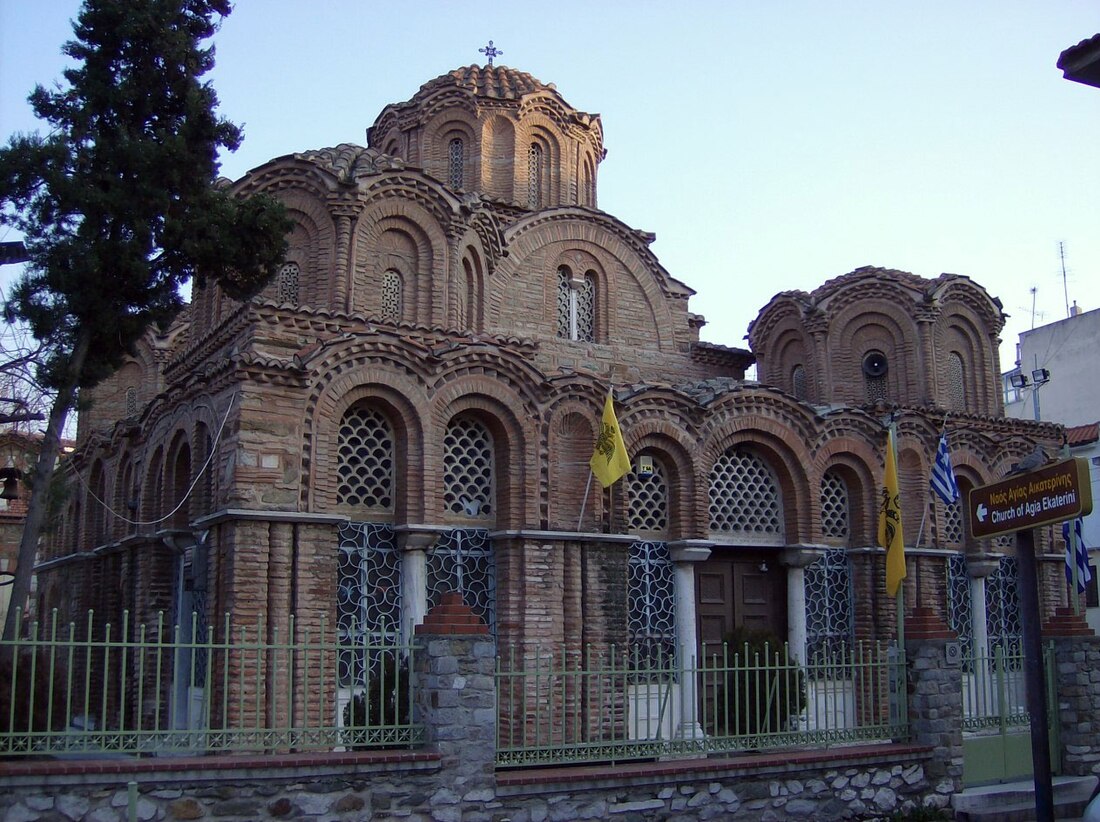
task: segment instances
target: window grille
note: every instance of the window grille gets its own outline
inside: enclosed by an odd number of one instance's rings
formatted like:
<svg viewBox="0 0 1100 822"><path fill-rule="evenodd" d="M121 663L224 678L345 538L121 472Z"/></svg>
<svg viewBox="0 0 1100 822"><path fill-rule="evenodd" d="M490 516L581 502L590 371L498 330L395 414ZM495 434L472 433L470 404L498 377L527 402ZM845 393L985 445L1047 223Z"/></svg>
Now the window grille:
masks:
<svg viewBox="0 0 1100 822"><path fill-rule="evenodd" d="M596 289L595 274L591 271L586 273L585 277L576 295L576 312L577 318L575 339L580 341L591 342L595 341Z"/></svg>
<svg viewBox="0 0 1100 822"><path fill-rule="evenodd" d="M341 525L339 533L338 584L338 629L340 643L360 647L340 652L337 671L341 687L365 685L370 674L376 672L385 651L377 645L392 645L399 641L402 605L401 594L401 562L392 525L363 522L349 522Z"/></svg>
<svg viewBox="0 0 1100 822"><path fill-rule="evenodd" d="M887 383L885 377L877 376L873 377L869 376L865 376L866 399L870 404L880 400L884 401L888 399Z"/></svg>
<svg viewBox="0 0 1100 822"><path fill-rule="evenodd" d="M557 296L557 333L560 338L570 339L572 335L572 300L571 273L569 268L561 265L558 269Z"/></svg>
<svg viewBox="0 0 1100 822"><path fill-rule="evenodd" d="M300 270L298 264L293 262L283 263L278 273L277 288L277 301L281 304L287 304L297 307L299 302L299 290Z"/></svg>
<svg viewBox="0 0 1100 822"><path fill-rule="evenodd" d="M943 505L944 523L943 544L939 547L962 547L964 543L964 532L961 506L960 501Z"/></svg>
<svg viewBox="0 0 1100 822"><path fill-rule="evenodd" d="M842 476L835 471L830 470L823 473L820 496L822 527L822 533L825 538L847 542L850 534L849 495L847 485Z"/></svg>
<svg viewBox="0 0 1100 822"><path fill-rule="evenodd" d="M711 531L737 533L743 537L759 536L770 542L767 537L782 537L779 494L776 483L768 467L754 455L736 447L730 449L716 461L711 471L709 512Z"/></svg>
<svg viewBox="0 0 1100 822"><path fill-rule="evenodd" d="M496 633L495 614L496 581L494 556L487 529L456 529L443 533L427 555L428 609L440 603L444 594L451 592L461 593L464 602L475 614L483 619L491 632Z"/></svg>
<svg viewBox="0 0 1100 822"><path fill-rule="evenodd" d="M131 386L126 389L125 396L125 411L126 417L133 417L137 415L138 411L138 406L137 391L136 387Z"/></svg>
<svg viewBox="0 0 1100 822"><path fill-rule="evenodd" d="M950 352L948 356L948 393L952 410L959 411L966 411L966 386L964 364L961 356L956 352Z"/></svg>
<svg viewBox="0 0 1100 822"><path fill-rule="evenodd" d="M452 420L447 429L444 441L444 506L446 511L465 517L487 519L493 515L493 452L490 434L481 422L468 416Z"/></svg>
<svg viewBox="0 0 1100 822"><path fill-rule="evenodd" d="M636 663L645 663L649 667L672 667L676 657L673 565L667 543L655 541L638 541L631 544L628 565L628 632L632 661Z"/></svg>
<svg viewBox="0 0 1100 822"><path fill-rule="evenodd" d="M532 143L529 148L528 163L528 209L536 210L542 207L542 197L541 186L543 159L542 147L536 143Z"/></svg>
<svg viewBox="0 0 1100 822"><path fill-rule="evenodd" d="M854 615L851 562L845 551L834 549L827 551L806 569L804 579L806 604L807 662L813 666L841 660L854 644Z"/></svg>
<svg viewBox="0 0 1100 822"><path fill-rule="evenodd" d="M394 503L394 440L393 429L384 415L370 407L358 406L350 409L344 414L338 434L337 502L378 511L392 512Z"/></svg>
<svg viewBox="0 0 1100 822"><path fill-rule="evenodd" d="M382 319L392 322L398 322L402 317L403 301L402 297L403 285L401 275L396 271L391 269L384 272L381 287L381 313Z"/></svg>
<svg viewBox="0 0 1100 822"><path fill-rule="evenodd" d="M462 139L457 137L450 140L449 145L449 180L450 186L454 189L459 189L463 188L463 183L464 147Z"/></svg>
<svg viewBox="0 0 1100 822"><path fill-rule="evenodd" d="M949 625L957 634L964 652L964 657L970 657L973 647L971 585L965 555L960 552L948 556L947 569L947 588Z"/></svg>
<svg viewBox="0 0 1100 822"><path fill-rule="evenodd" d="M653 460L653 472L643 476L633 472L628 475L628 527L631 531L654 532L664 532L668 527L668 490L664 470L659 462Z"/></svg>
<svg viewBox="0 0 1100 822"><path fill-rule="evenodd" d="M807 399L806 381L805 368L800 364L793 367L791 376L792 392L797 399L804 401Z"/></svg>
<svg viewBox="0 0 1100 822"><path fill-rule="evenodd" d="M987 627L991 654L996 647L1002 647L1006 652L1015 647L1022 634L1019 611L1018 574L1017 560L1013 557L1002 557L996 570L987 578L986 587L987 613Z"/></svg>

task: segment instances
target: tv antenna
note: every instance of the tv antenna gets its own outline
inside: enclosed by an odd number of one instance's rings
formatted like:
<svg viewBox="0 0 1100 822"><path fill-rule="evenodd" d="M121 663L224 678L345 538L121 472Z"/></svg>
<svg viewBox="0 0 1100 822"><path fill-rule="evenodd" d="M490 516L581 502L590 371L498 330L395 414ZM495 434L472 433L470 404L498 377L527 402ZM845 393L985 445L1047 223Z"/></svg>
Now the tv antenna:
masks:
<svg viewBox="0 0 1100 822"><path fill-rule="evenodd" d="M1066 314L1067 318L1071 316L1070 309L1070 305L1068 293L1068 285L1065 261L1064 242L1059 241L1059 252L1065 299L1066 309Z"/></svg>

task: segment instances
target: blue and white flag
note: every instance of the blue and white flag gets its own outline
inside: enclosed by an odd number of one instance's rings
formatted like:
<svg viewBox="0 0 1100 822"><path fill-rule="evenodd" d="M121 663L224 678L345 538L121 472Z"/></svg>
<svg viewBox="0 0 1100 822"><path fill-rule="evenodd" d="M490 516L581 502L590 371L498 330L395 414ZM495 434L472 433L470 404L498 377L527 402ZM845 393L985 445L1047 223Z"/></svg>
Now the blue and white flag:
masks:
<svg viewBox="0 0 1100 822"><path fill-rule="evenodd" d="M1091 579L1087 549L1082 536L1082 518L1078 517L1073 521L1076 538L1076 556L1078 592L1086 592L1086 585ZM1072 586L1073 574L1073 547L1070 534L1070 524L1068 520L1062 523L1062 533L1066 544L1065 569L1067 582Z"/></svg>
<svg viewBox="0 0 1100 822"><path fill-rule="evenodd" d="M930 479L930 486L945 504L955 503L959 497L959 490L949 455L946 434L940 438Z"/></svg>

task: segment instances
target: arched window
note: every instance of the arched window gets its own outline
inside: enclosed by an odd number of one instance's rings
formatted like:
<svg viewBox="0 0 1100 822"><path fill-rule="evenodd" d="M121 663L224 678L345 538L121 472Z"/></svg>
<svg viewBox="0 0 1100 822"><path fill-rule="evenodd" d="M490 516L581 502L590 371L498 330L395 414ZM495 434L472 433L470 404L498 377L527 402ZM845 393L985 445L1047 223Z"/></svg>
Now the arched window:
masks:
<svg viewBox="0 0 1100 822"><path fill-rule="evenodd" d="M628 500L628 529L633 532L666 532L668 525L668 486L664 470L660 462L646 455L637 455L634 469L628 476L627 484Z"/></svg>
<svg viewBox="0 0 1100 822"><path fill-rule="evenodd" d="M532 143L529 148L528 159L528 209L535 210L541 208L543 203L542 195L543 153L542 147L537 143Z"/></svg>
<svg viewBox="0 0 1100 822"><path fill-rule="evenodd" d="M960 548L964 547L965 535L962 514L962 507L958 499L954 502L949 504L943 504L943 517L944 527L942 543L939 547L944 548Z"/></svg>
<svg viewBox="0 0 1100 822"><path fill-rule="evenodd" d="M449 146L449 151L448 180L451 187L456 190L463 188L464 180L464 144L462 138L457 137L450 139Z"/></svg>
<svg viewBox="0 0 1100 822"><path fill-rule="evenodd" d="M558 267L557 276L556 324L558 337L575 341L594 342L596 338L596 315L597 311L596 296L597 287L595 271L589 270L579 284L574 282L571 271L567 265Z"/></svg>
<svg viewBox="0 0 1100 822"><path fill-rule="evenodd" d="M865 384L865 394L868 404L888 399L887 375L888 371L888 359L881 351L871 350L864 355L861 363Z"/></svg>
<svg viewBox="0 0 1100 822"><path fill-rule="evenodd" d="M454 419L448 425L444 440L444 461L443 472L444 508L448 513L465 518L488 520L494 515L494 461L491 435L486 427L474 417L462 416Z"/></svg>
<svg viewBox="0 0 1100 822"><path fill-rule="evenodd" d="M793 395L798 399L804 401L807 399L806 377L804 366L799 364L794 366L791 373L791 383Z"/></svg>
<svg viewBox="0 0 1100 822"><path fill-rule="evenodd" d="M836 471L830 470L823 473L820 496L822 531L822 536L829 540L847 544L850 534L849 491L843 477Z"/></svg>
<svg viewBox="0 0 1100 822"><path fill-rule="evenodd" d="M294 262L288 262L283 264L279 271L277 281L277 302L297 307L299 303L299 286L300 270L298 264Z"/></svg>
<svg viewBox="0 0 1100 822"><path fill-rule="evenodd" d="M393 429L386 417L377 410L360 404L348 410L341 421L337 439L337 502L377 513L392 513L394 508L395 448Z"/></svg>
<svg viewBox="0 0 1100 822"><path fill-rule="evenodd" d="M383 272L381 290L381 318L390 322L399 322L402 316L403 302L403 285L401 276L395 269L390 269Z"/></svg>
<svg viewBox="0 0 1100 822"><path fill-rule="evenodd" d="M956 352L949 352L947 366L947 382L948 394L951 410L958 411L965 411L967 399L966 394L966 384L963 358Z"/></svg>
<svg viewBox="0 0 1100 822"><path fill-rule="evenodd" d="M138 405L137 390L135 386L126 387L125 396L125 414L128 418L137 416L138 411Z"/></svg>
<svg viewBox="0 0 1100 822"><path fill-rule="evenodd" d="M755 455L739 447L734 447L726 451L715 463L711 471L709 501L710 531L733 534L750 541L771 543L782 539L783 533L778 486L768 466Z"/></svg>

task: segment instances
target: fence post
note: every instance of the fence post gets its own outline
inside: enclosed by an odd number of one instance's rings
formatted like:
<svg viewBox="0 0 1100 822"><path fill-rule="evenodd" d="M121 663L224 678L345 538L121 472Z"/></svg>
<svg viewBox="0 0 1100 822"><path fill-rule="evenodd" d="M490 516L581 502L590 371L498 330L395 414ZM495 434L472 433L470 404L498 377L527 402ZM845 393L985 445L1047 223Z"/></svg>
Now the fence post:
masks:
<svg viewBox="0 0 1100 822"><path fill-rule="evenodd" d="M443 783L454 785L464 801L483 802L492 798L496 755L496 730L497 710L495 673L496 644L487 627L463 602L460 593L447 593L427 614L423 623L415 628L416 646L414 657L416 707L428 748L440 752Z"/></svg>
<svg viewBox="0 0 1100 822"><path fill-rule="evenodd" d="M908 714L911 737L914 744L931 745L934 749L933 756L925 767L930 782L939 779L951 779L955 791L960 790L963 771L963 752L962 729L963 715L961 666L947 664L946 643L957 638L942 618L926 607L917 607L906 622L906 653L909 670Z"/></svg>

